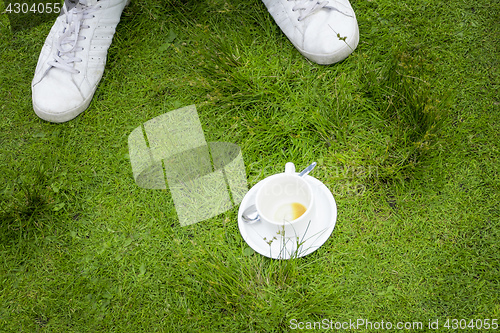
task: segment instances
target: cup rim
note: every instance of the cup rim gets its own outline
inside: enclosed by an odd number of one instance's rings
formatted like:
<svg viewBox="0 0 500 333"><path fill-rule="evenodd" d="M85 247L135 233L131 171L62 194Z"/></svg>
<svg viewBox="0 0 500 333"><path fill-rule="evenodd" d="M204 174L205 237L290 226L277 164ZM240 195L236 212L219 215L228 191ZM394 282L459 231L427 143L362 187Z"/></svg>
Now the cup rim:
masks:
<svg viewBox="0 0 500 333"><path fill-rule="evenodd" d="M278 226L284 226L291 225L299 223L309 215L314 205L314 200L313 191L312 187L307 180L303 177L298 176L298 173L289 174L287 173L279 173L267 177L263 179L264 183L260 187L257 192L255 198L255 203L257 211L263 222L272 224ZM306 207L306 210L302 215L295 219L290 221L276 221L270 218L261 212L259 205L259 199L260 195L265 187L267 182L271 181L275 178L281 178L284 177L294 177L294 179L299 179L305 186L309 192L309 198L310 198L308 207Z"/></svg>

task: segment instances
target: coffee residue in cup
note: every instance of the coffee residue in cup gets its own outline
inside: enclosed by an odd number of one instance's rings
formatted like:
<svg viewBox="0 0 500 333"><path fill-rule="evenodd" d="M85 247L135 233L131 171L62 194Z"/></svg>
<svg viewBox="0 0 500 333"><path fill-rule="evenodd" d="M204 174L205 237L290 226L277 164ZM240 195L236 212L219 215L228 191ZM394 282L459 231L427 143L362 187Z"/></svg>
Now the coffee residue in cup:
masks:
<svg viewBox="0 0 500 333"><path fill-rule="evenodd" d="M298 218L304 214L306 210L306 207L303 205L299 203L291 203L293 214L293 219L297 219Z"/></svg>
<svg viewBox="0 0 500 333"><path fill-rule="evenodd" d="M300 203L296 202L292 202L294 203L289 203L285 204L278 208L275 214L275 219L278 221L292 221L298 218L304 214L307 209L305 206Z"/></svg>

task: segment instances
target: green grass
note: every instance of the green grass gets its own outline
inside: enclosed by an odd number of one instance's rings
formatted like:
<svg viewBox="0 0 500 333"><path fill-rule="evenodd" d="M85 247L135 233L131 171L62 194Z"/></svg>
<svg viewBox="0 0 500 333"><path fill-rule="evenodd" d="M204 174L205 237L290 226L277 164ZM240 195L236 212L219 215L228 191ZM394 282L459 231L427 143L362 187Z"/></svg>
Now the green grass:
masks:
<svg viewBox="0 0 500 333"><path fill-rule="evenodd" d="M427 322L439 319L441 329L447 319L500 319L499 254L500 191L499 170L499 4L495 1L352 1L360 25L361 44L347 60L331 66L319 66L303 58L285 38L259 0L141 1L126 7L109 53L105 73L89 109L74 121L54 125L38 119L32 110L30 84L41 47L52 23L47 20L24 29L11 29L8 15L0 14L0 146L0 289L0 332L149 332L153 331L262 332L292 331L291 319L300 322L367 320L374 322ZM248 250L237 228L237 208L189 227L180 227L169 191L139 189L135 184L128 156L127 137L134 128L157 115L196 103L207 141L229 141L242 147L249 186L283 169L286 162L293 161L300 170L314 160L319 163L312 175L324 182L336 197L339 215L334 233L319 250L303 258L286 261L270 260Z"/></svg>

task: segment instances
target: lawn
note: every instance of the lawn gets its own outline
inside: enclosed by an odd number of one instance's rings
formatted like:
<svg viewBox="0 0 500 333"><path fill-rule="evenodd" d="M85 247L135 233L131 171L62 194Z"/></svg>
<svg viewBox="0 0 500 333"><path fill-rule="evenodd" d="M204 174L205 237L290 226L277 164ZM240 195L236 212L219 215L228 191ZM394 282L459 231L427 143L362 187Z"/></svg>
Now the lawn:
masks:
<svg viewBox="0 0 500 333"><path fill-rule="evenodd" d="M343 331L376 332L400 322L417 331L427 331L431 322L442 330L477 331L478 325L500 325L500 166L500 73L500 3L492 0L407 0L351 0L360 28L360 46L343 62L328 66L317 65L302 57L284 36L259 0L134 0L125 10L109 51L105 73L89 109L73 121L56 125L41 120L33 113L30 86L41 47L51 27L54 15L5 14L6 0L0 3L0 180L4 184L0 189L0 332L279 332L336 329ZM322 181L334 195L338 208L337 224L327 243L310 255L289 260L273 260L252 252L241 236L237 224L238 206L216 217L188 226L180 226L170 191L141 189L134 183L127 141L132 130L156 116L195 103L206 140L235 143L242 149L249 188L266 177L284 170L285 162L293 161L299 170L316 160L318 165L310 175Z"/></svg>

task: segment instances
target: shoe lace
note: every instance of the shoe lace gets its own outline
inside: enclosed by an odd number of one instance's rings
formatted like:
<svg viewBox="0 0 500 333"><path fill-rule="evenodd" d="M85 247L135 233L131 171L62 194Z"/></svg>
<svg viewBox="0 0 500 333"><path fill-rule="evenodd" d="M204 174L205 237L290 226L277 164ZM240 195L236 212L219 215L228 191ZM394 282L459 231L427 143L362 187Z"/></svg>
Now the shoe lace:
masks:
<svg viewBox="0 0 500 333"><path fill-rule="evenodd" d="M297 10L301 11L298 20L301 21L311 15L317 12L322 9L326 9L333 10L337 11L347 16L352 16L351 14L341 10L332 5L329 0L322 1L314 0L292 0L298 2L292 9L293 11L297 11Z"/></svg>
<svg viewBox="0 0 500 333"><path fill-rule="evenodd" d="M79 41L86 39L86 37L80 35L80 30L90 28L90 26L83 24L84 20L95 17L92 13L100 7L97 3L89 7L88 0L87 0L79 0L79 6L76 6L68 10L66 2L63 7L63 11L65 16L64 23L64 27L57 39L55 45L53 52L53 59L47 63L51 66L58 68L77 75L80 71L73 67L72 63L82 61L82 59L76 56L76 52L82 51L84 48L76 46Z"/></svg>

